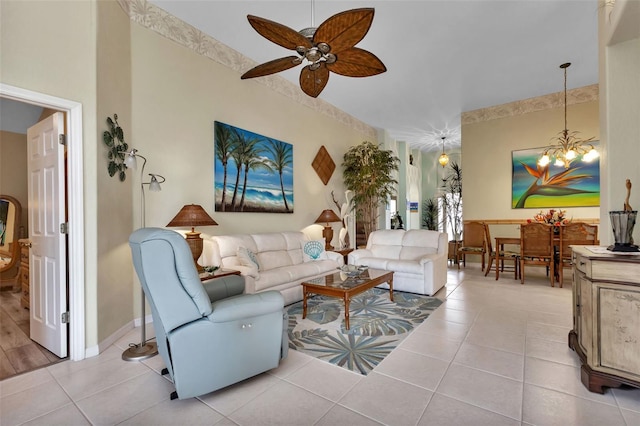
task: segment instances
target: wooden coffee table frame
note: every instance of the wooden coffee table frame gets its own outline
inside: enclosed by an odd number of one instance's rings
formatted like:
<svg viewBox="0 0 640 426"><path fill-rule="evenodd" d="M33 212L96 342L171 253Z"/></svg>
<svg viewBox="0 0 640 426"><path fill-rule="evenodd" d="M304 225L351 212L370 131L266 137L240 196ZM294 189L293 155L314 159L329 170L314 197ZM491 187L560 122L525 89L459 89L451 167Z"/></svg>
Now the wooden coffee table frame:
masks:
<svg viewBox="0 0 640 426"><path fill-rule="evenodd" d="M390 300L393 301L393 272L378 270L368 270L363 272L360 276L353 278L356 280L362 280L362 282L354 283L348 279L342 279L339 272L319 278L325 283L321 284L309 282L302 282L303 292L303 310L302 319L306 318L307 310L307 300L308 294L316 294L340 298L344 299L345 315L345 325L347 330L350 330L349 315L349 307L351 298L356 295L383 283L388 283ZM371 272L378 276L371 278ZM351 284L345 287L344 283Z"/></svg>

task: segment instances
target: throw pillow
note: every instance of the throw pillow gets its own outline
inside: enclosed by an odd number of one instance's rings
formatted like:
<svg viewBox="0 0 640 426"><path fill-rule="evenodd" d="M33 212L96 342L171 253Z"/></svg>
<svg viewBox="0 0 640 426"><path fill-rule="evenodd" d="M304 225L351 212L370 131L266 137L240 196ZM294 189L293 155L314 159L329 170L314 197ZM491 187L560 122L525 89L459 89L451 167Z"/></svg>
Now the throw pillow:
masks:
<svg viewBox="0 0 640 426"><path fill-rule="evenodd" d="M325 248L325 239L319 240L314 240L302 242L303 261L306 262L314 261L318 260L327 259Z"/></svg>
<svg viewBox="0 0 640 426"><path fill-rule="evenodd" d="M238 247L236 254L240 261L241 265L254 268L259 271L261 268L258 260L255 253L244 247Z"/></svg>

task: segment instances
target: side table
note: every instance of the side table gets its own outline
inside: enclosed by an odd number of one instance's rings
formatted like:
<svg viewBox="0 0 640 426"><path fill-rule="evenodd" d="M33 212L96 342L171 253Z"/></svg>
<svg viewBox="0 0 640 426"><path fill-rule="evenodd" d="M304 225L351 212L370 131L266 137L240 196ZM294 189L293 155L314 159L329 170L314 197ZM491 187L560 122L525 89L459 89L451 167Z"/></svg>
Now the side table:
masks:
<svg viewBox="0 0 640 426"><path fill-rule="evenodd" d="M218 269L212 273L204 272L199 274L200 280L202 281L206 281L217 278L233 275L241 275L240 271L236 270L228 269Z"/></svg>
<svg viewBox="0 0 640 426"><path fill-rule="evenodd" d="M338 249L331 250L334 252L338 253L342 255L344 259L344 263L345 265L348 264L348 254L355 250L352 248L345 248L347 249L336 250Z"/></svg>

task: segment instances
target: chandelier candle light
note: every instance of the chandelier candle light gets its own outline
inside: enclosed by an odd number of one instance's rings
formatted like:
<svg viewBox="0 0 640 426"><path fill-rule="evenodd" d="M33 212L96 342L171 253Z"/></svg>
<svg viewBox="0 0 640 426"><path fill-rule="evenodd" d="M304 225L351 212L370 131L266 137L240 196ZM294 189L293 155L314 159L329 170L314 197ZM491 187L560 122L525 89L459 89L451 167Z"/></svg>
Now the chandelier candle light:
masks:
<svg viewBox="0 0 640 426"><path fill-rule="evenodd" d="M144 172L147 160L145 157L139 154L137 149L131 149L131 151L120 153L125 154L124 163L127 168L137 169L137 157L141 158L143 162L140 175L141 195L141 225L142 229L146 226L145 195L144 185L149 185L149 191L153 192L157 192L161 191L161 183L165 182L165 178L160 175L150 173L150 182L143 182ZM158 354L157 344L154 342L146 342L146 329L145 325L146 313L145 314L146 304L144 291L141 286L141 344L130 344L128 349L123 352L122 359L126 361L140 361L154 356Z"/></svg>
<svg viewBox="0 0 640 426"><path fill-rule="evenodd" d="M567 127L567 69L572 63L565 63L559 66L564 72L564 128L556 139L557 145L552 145L545 150L538 163L542 167L547 166L551 161L551 157L555 158L555 166L563 166L567 170L570 166L571 162L582 155L582 161L589 162L598 157L598 153L590 142L595 138L592 137L588 139L582 140L577 137L578 133L577 131L570 132Z"/></svg>

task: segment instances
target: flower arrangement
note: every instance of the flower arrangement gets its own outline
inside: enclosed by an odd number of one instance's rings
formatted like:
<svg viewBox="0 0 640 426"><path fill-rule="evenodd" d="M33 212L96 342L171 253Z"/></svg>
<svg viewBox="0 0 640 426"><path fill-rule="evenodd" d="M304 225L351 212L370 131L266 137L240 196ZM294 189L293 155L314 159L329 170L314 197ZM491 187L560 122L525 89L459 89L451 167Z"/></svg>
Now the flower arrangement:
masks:
<svg viewBox="0 0 640 426"><path fill-rule="evenodd" d="M534 216L533 220L529 219L526 222L531 223L532 221L549 224L555 226L560 226L565 225L571 221L571 220L566 217L566 210L561 210L551 209L547 212L541 211Z"/></svg>

